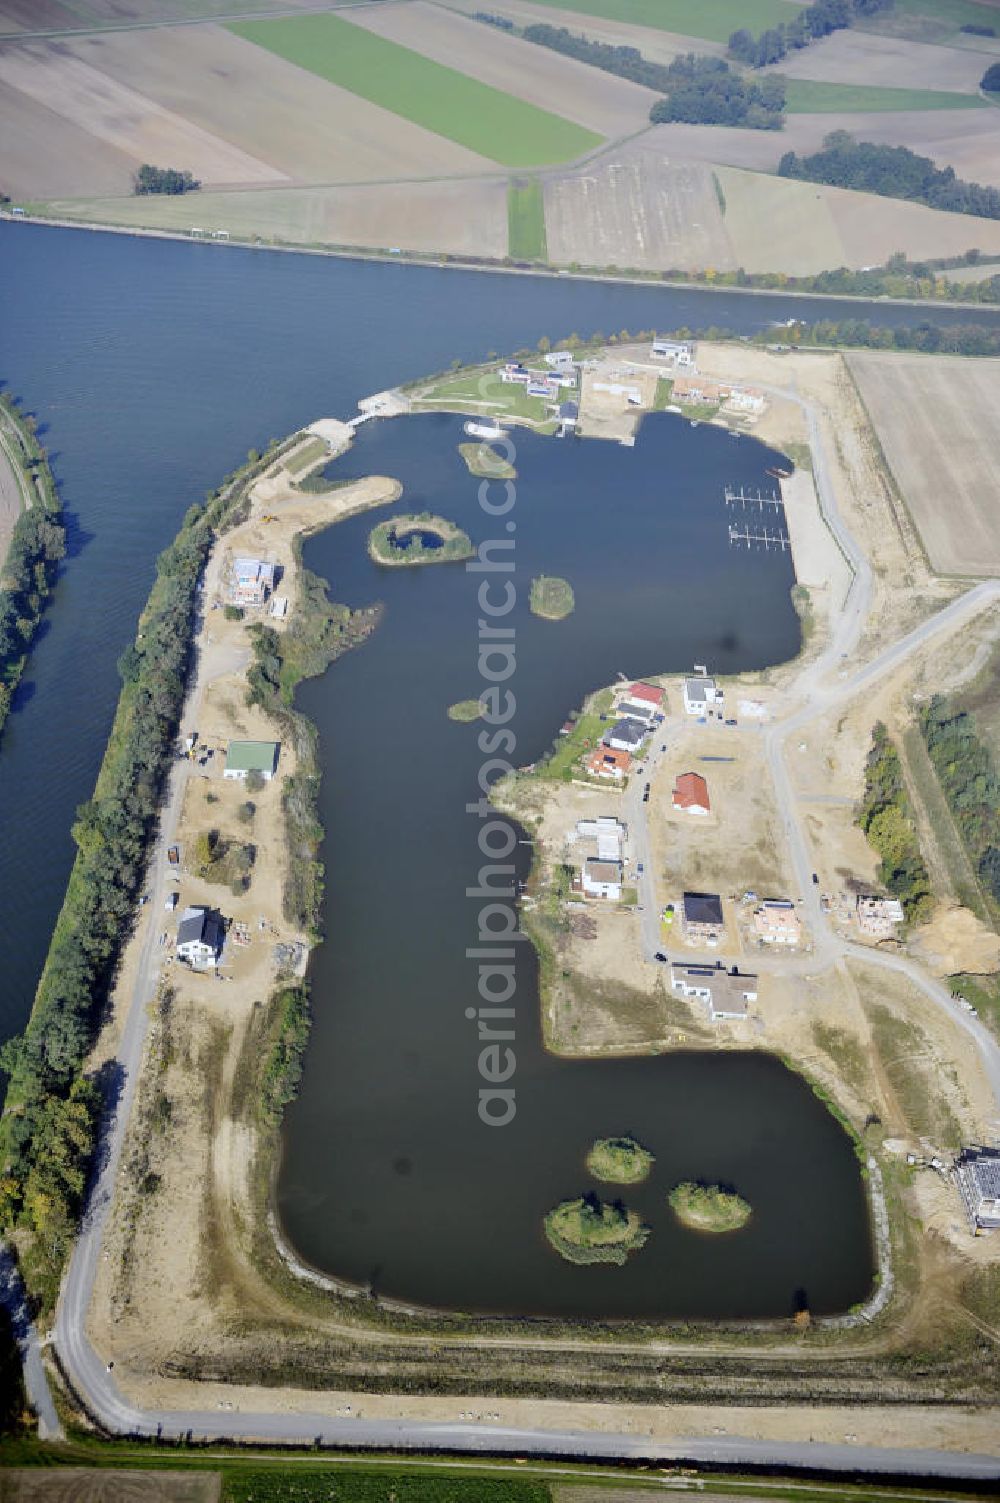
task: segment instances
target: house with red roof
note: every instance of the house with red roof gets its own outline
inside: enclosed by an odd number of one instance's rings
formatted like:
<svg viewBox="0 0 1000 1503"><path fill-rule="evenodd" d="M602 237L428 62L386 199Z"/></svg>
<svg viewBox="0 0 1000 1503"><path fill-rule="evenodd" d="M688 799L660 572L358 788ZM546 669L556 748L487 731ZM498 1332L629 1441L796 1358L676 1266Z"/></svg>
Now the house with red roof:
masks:
<svg viewBox="0 0 1000 1503"><path fill-rule="evenodd" d="M610 778L619 782L630 772L633 758L629 752L601 744L586 758L584 765L587 772L593 775Z"/></svg>
<svg viewBox="0 0 1000 1503"><path fill-rule="evenodd" d="M707 815L710 811L710 802L706 779L697 773L689 772L678 776L672 794L672 808L698 815Z"/></svg>
<svg viewBox="0 0 1000 1503"><path fill-rule="evenodd" d="M664 697L664 689L643 682L638 682L631 685L628 690L628 695L631 700L647 705L657 710L662 708Z"/></svg>

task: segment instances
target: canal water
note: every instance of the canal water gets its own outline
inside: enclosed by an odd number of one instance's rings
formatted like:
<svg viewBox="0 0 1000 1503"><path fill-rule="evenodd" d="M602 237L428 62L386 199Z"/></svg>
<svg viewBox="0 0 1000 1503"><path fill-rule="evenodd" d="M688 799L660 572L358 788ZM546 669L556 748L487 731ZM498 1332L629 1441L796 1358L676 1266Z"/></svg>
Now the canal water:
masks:
<svg viewBox="0 0 1000 1503"><path fill-rule="evenodd" d="M91 793L119 690L115 661L132 637L159 551L171 540L186 508L259 445L320 415L349 416L361 396L447 365L578 331L719 325L750 333L782 318L828 316L830 303L349 262L8 224L0 226L0 381L38 415L68 511L71 551L0 748L0 1038L23 1028L72 860L72 814ZM424 1297L497 1308L597 1308L603 1298L586 1273L565 1283L531 1251L509 1287L497 1258L472 1268L480 1249L527 1245L537 1234L536 1204L578 1188L570 1167L603 1112L586 1106L587 1093L610 1091L635 1103L634 1129L651 1138L666 1174L669 1144L697 1143L707 1168L719 1143L719 1170L738 1178L732 1127L759 1162L781 1166L798 1209L759 1217L758 1226L803 1226L803 1260L769 1281L761 1248L727 1288L706 1276L722 1253L702 1247L675 1280L658 1253L655 1299L645 1274L636 1309L786 1309L798 1282L817 1306L842 1304L865 1288L869 1255L859 1193L839 1137L800 1160L807 1118L819 1134L835 1132L788 1073L763 1058L640 1062L633 1065L553 1065L539 1052L530 1013L520 1002L516 1126L495 1133L488 1160L475 1130L473 1048L448 1034L465 972L417 972L405 1005L390 974L365 1013L356 990L346 997L350 1031L332 1032L341 997L332 990L338 898L331 893L328 944L319 963L316 1041L307 1058L305 1097L290 1127L281 1195L289 1227L304 1252L336 1271ZM786 578L759 559L739 571L697 554L698 576L680 581L669 560L685 529L656 541L663 555L647 562L616 602L624 476L649 453L646 433L634 452L587 445L587 464L573 471L573 444L540 459L524 448L526 499L542 473L576 475L578 508L604 466L605 595L568 501L553 544L535 540L541 567L573 577L579 613L557 627L526 618L518 629L525 680L518 732L526 758L545 745L565 711L607 669L641 672L688 664L697 638L717 667L777 659L795 649ZM326 797L345 800L339 767L355 737L329 734L335 705L378 660L429 645L410 681L392 690L392 736L368 740L369 757L386 759L383 798L430 755L405 730L424 678L437 705L476 692L473 659L464 657L472 624L463 574L435 567L376 581L390 608L384 629L306 693L328 732ZM446 789L437 787L441 845L414 842L388 912L369 916L371 949L391 950L417 887L436 888L450 905L468 859ZM374 1063L405 1036L408 1073L358 1068L358 1085L386 1110L366 1112L342 1139L333 1115L347 1082L335 1056ZM350 540L349 524L314 546L331 549L332 594L370 592ZM838 1213L822 1223L842 1252L821 1272L806 1254L817 1181ZM604 1281L609 1313L622 1313L633 1269L668 1242L660 1226L638 1261ZM416 1133L430 1108L454 1136L447 1203L431 1191L444 1182L440 1141ZM669 581L681 603L650 639L629 628L631 602L647 624ZM381 1187L343 1214L335 1160ZM506 1152L513 1160L518 1133L552 1175L544 1187L526 1165L490 1182ZM445 724L453 734L455 804L469 781L470 728ZM358 463L372 445L410 444L407 425L372 425L349 462ZM919 317L938 324L992 321L995 313L929 308ZM560 631L575 648L541 670L542 631ZM581 633L604 612L616 633L598 655ZM378 845L378 803L351 859L367 864ZM675 506L680 490L667 439L662 504ZM743 446L723 440L727 477L740 478ZM431 1250L414 1228L441 1216L443 1233ZM914 310L878 306L879 323L912 322ZM316 1125L312 1151L330 1172L306 1173L307 1133ZM407 484L432 489L416 455ZM472 1241L450 1241L462 1206ZM404 607L413 612L409 644L396 633ZM428 1019L421 1045L407 1031L414 1016ZM841 316L866 317L866 304L837 304ZM442 463L452 445L434 438L426 447ZM531 1194L511 1199L522 1174ZM338 824L329 810L332 859ZM522 1230L500 1238L508 1217ZM715 526L717 498L703 503ZM415 1244L405 1267L399 1243ZM329 1116L316 1116L325 1089ZM308 1201L318 1208L310 1235Z"/></svg>

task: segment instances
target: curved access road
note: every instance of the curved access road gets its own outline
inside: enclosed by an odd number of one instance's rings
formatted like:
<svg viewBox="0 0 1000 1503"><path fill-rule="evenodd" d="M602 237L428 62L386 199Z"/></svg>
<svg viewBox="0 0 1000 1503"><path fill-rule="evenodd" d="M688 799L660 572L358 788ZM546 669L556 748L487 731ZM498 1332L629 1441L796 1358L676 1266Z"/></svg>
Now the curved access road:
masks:
<svg viewBox="0 0 1000 1503"><path fill-rule="evenodd" d="M90 1343L86 1323L146 1035L148 1003L154 995L158 958L154 940L162 882L151 878L152 903L138 976L128 1003L118 1057L124 1076L118 1107L106 1129L104 1157L66 1275L56 1315L54 1341L64 1372L87 1410L108 1432L120 1435L216 1441L250 1439L263 1442L503 1455L700 1463L1000 1482L1000 1455L798 1441L761 1441L727 1436L656 1439L645 1436L483 1424L331 1417L303 1411L140 1410L123 1398L112 1372ZM808 851L784 761L784 740L817 715L856 694L939 635L952 631L1000 598L1000 580L978 585L850 676L829 683L829 673L856 643L871 600L871 567L837 510L815 414L797 397L808 417L821 510L853 568L853 578L828 646L818 661L806 666L789 694L790 713L767 731L769 761L795 867L814 928L819 955L810 958L810 970L848 954L907 973L975 1038L1000 1099L1000 1052L985 1030L957 1009L949 994L903 957L883 955L838 939L829 929L812 884ZM179 810L185 769L174 769L151 865L152 873L163 873L165 850ZM185 713L185 725L192 723L203 674L196 673Z"/></svg>

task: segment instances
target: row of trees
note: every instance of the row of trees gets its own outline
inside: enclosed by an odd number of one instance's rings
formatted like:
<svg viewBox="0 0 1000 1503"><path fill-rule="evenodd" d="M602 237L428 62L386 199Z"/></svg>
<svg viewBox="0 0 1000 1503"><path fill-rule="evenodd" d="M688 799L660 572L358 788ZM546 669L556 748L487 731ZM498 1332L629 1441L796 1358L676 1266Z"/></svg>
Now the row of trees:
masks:
<svg viewBox="0 0 1000 1503"><path fill-rule="evenodd" d="M783 155L778 166L778 175L859 190L922 203L934 208L995 219L1000 217L1000 189L959 180L951 166L940 170L930 158L920 156L906 148L856 140L848 131L837 130L826 136L821 150L807 157L790 152Z"/></svg>
<svg viewBox="0 0 1000 1503"><path fill-rule="evenodd" d="M689 53L675 58L663 71L666 76L666 96L651 107L650 118L653 123L674 122L732 125L761 129L778 129L782 128L786 86L781 78L771 77L756 82L734 73L723 59Z"/></svg>
<svg viewBox="0 0 1000 1503"><path fill-rule="evenodd" d="M869 842L880 856L879 880L902 904L908 920L917 922L928 916L933 904L928 871L922 856L897 749L889 737L885 725L878 721L873 730L873 739L865 770L865 791L857 818Z"/></svg>
<svg viewBox="0 0 1000 1503"><path fill-rule="evenodd" d="M671 84L669 67L647 60L636 47L606 44L571 32L566 28L540 24L526 26L520 33L524 39L549 48L641 85L666 92Z"/></svg>
<svg viewBox="0 0 1000 1503"><path fill-rule="evenodd" d="M778 62L790 51L799 50L815 40L838 30L850 27L856 18L872 15L890 8L894 0L815 0L799 12L788 22L767 30L755 37L747 28L740 28L731 34L728 45L731 56L746 66L758 68Z"/></svg>
<svg viewBox="0 0 1000 1503"><path fill-rule="evenodd" d="M943 696L935 696L923 710L920 723L928 752L961 835L982 882L994 904L1000 907L1000 775L989 750L979 736L974 718L967 712L956 709Z"/></svg>
<svg viewBox="0 0 1000 1503"><path fill-rule="evenodd" d="M6 560L0 559L0 731L6 720L15 691L25 669L28 652L56 578L59 562L65 554L65 533L61 505L45 452L37 440L33 418L21 414L14 400L4 394L0 396L1 420L13 451L13 459L32 493L32 505L20 514L13 529Z"/></svg>
<svg viewBox="0 0 1000 1503"><path fill-rule="evenodd" d="M265 462L255 455L245 470L230 478L227 489L188 511L176 540L157 560L157 575L134 642L118 661L123 687L94 796L79 808L72 832L78 851L26 1030L0 1050L0 1064L10 1077L5 1113L0 1124L0 1229L14 1229L27 1284L44 1305L52 1305L85 1192L104 1097L98 1082L86 1073L86 1058L101 1018L122 946L128 937L182 708L196 608L196 590L214 535L239 515L248 483Z"/></svg>

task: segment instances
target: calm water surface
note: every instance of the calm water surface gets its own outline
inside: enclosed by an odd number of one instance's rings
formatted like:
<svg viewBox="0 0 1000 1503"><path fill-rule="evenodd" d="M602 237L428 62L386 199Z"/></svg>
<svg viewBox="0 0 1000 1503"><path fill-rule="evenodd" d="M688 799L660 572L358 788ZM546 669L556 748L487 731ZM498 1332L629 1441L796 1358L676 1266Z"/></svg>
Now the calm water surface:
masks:
<svg viewBox="0 0 1000 1503"><path fill-rule="evenodd" d="M360 396L446 365L578 330L719 325L750 332L780 318L827 315L830 304L355 263L7 224L0 227L0 379L38 415L69 513L71 553L0 753L0 1037L23 1027L73 857L69 831L75 809L92 791L119 687L114 663L134 632L160 550L172 539L184 511L253 448L320 415L349 416ZM365 1165L385 1194L341 1214L339 1185L304 1171L301 1123L317 1122L317 1160L332 1165L335 1119L315 1117L326 1081L343 1089L345 1071L333 1058L353 1048L375 1065L396 1046L376 1008L398 1008L398 973L388 976L365 1019L355 992L343 999L353 1021L334 1038L333 942L322 953L316 1035L300 1114L292 1124L282 1193L288 1222L307 1253L353 1276L379 1278L433 1298L432 1262L445 1265L416 1241L411 1267L403 1268L396 1245L419 1218L446 1214L429 1183L468 1164L467 1184L490 1175L469 1111L473 1052L455 1034L453 1011L468 979L452 969L432 978L413 971L411 1017L420 1017L424 994L437 999L420 1044L406 1045L410 1073L372 1068L363 1076L370 1098L383 1102L382 1127L392 1157L375 1141ZM502 1245L536 1238L536 1203L566 1194L571 1161L601 1114L583 1105L597 1081L636 1079L635 1087L600 1086L663 1105L649 1132L666 1167L665 1134L707 1148L717 1129L733 1175L732 1115L718 1118L710 1103L720 1095L741 1104L740 1151L770 1135L789 1152L801 1118L779 1103L800 1087L768 1061L644 1062L635 1066L554 1066L536 1050L529 1007L519 1018L519 1126L541 1161L560 1118L549 1187L532 1180L531 1197L510 1205L511 1177L497 1182L490 1231L519 1216L524 1230ZM686 590L690 608L665 618L655 640L622 626L601 658L581 633L615 602L601 597L594 561L572 555L579 614L557 628L525 618L520 628L524 685L519 735L526 754L544 747L567 707L610 670L651 671L690 662L696 610L701 648L721 667L782 657L794 648L786 579L755 573L753 611L720 610L709 574L684 582L668 572L672 537L656 541L665 561L659 586L650 568L629 585L636 594ZM396 784L402 762L424 756L410 738L402 755L401 729L419 709L437 727L419 678L434 671L434 706L477 690L467 644L472 623L462 575L429 568L374 590L391 604L384 631L308 692L333 704L384 655L406 655L394 624L408 602L414 642L435 640L409 690L392 688L390 754ZM855 1206L831 1232L850 1243L842 1289L825 1288L834 1304L864 1283L867 1254L859 1201L839 1142L802 1179L822 1179L834 1161L846 1177L837 1204ZM428 872L417 849L376 932L381 949L392 947L394 923L406 923L413 886L437 884L451 905L469 854L456 849L456 867ZM478 1275L454 1270L454 1299L505 1308L511 1300L495 1260ZM315 547L343 549L344 566L330 558L334 592L367 597L377 583L343 571L360 567L344 528ZM605 507L610 520L630 455L592 445L593 464L609 467ZM463 839L451 825L469 769L453 762L454 790L434 793L448 845ZM554 1308L555 1294L538 1282L539 1265L517 1271L516 1298ZM790 1283L813 1276L805 1263L761 1291L761 1306L786 1308ZM338 763L353 738L337 736L330 744L326 798L346 800ZM562 630L577 647L556 660L531 656L543 630ZM570 571L573 526L555 547L534 543L550 572ZM920 317L941 324L995 319L989 310L920 309ZM570 1092L552 1084L577 1069L579 1124L568 1119ZM433 1141L416 1133L429 1109L450 1125ZM308 1241L303 1210L310 1197L326 1198ZM454 656L445 658L438 612L455 627ZM426 818L431 782L422 778L412 817ZM878 307L882 323L910 322L913 310ZM368 442L402 444L393 425L379 425ZM727 559L715 593L738 591ZM340 896L331 895L329 930L337 940ZM376 1251L379 1217L388 1218L389 1241ZM490 1152L515 1153L509 1129ZM683 1283L695 1305L700 1298L689 1269ZM343 1231L373 1215L367 1235ZM704 1093L681 1088L703 1072ZM456 1134L448 1164L438 1144ZM642 1258L667 1240L660 1227ZM530 1089L535 1067L545 1076L537 1094ZM673 486L668 456L663 481L665 495ZM688 1126L670 1135L671 1113ZM866 314L860 305L844 305L844 316ZM714 1284L704 1309L721 1304ZM621 544L608 532L608 560ZM370 862L362 840L351 854ZM392 1164L409 1154L412 1173ZM673 1305L670 1288L653 1303ZM451 447L434 439L430 456Z"/></svg>

